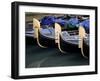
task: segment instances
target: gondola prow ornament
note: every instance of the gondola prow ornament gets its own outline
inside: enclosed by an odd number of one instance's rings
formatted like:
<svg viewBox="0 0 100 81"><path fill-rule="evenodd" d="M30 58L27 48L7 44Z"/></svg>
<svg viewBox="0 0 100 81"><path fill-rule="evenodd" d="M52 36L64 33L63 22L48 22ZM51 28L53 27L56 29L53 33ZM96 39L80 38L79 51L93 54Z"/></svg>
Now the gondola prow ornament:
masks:
<svg viewBox="0 0 100 81"><path fill-rule="evenodd" d="M84 53L83 48L83 44L85 36L86 38L86 33L84 27L80 26L79 29L79 48L81 48L81 52L84 57L87 58Z"/></svg>
<svg viewBox="0 0 100 81"><path fill-rule="evenodd" d="M33 24L34 34L34 38L36 38L37 42L38 45L43 48L47 48L46 47L41 45L39 41L39 36L40 26L41 28L40 23L37 19L33 18Z"/></svg>
<svg viewBox="0 0 100 81"><path fill-rule="evenodd" d="M63 53L67 53L61 49L60 44L60 38L61 30L61 26L57 23L55 23L55 43L59 44L58 45L59 50Z"/></svg>
<svg viewBox="0 0 100 81"><path fill-rule="evenodd" d="M33 24L34 34L34 38L38 38L38 32L40 29L40 23L37 19L33 18Z"/></svg>

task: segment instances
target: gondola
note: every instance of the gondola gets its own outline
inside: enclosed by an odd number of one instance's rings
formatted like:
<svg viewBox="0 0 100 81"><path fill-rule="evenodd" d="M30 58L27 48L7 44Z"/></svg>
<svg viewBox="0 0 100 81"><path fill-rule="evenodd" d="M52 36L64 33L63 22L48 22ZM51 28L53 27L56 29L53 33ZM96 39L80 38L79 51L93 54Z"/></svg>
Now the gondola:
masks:
<svg viewBox="0 0 100 81"><path fill-rule="evenodd" d="M56 38L56 42L58 45L59 50L63 53L70 52L81 52L84 57L87 58L89 57L89 45L88 40L89 42L89 36L85 31L84 27L81 26L77 29L79 30L65 31L61 31L61 26L57 23L55 23L55 28L60 30L56 31L57 33L58 31L58 36L56 35L58 38Z"/></svg>
<svg viewBox="0 0 100 81"><path fill-rule="evenodd" d="M54 28L52 27L48 27L48 25L41 25L44 23L40 24L42 23L38 20L34 18L33 17L33 22L27 22L26 24L26 28L25 35L29 42L33 41L31 40L36 40L38 45L43 48L46 48L47 46L49 47L53 46L51 47L55 46L54 39ZM32 41L29 41L30 40Z"/></svg>
<svg viewBox="0 0 100 81"><path fill-rule="evenodd" d="M55 46L55 42L53 41L55 41L54 34L54 28L53 27L47 28L42 28L43 26L42 27L40 23L37 19L33 18L33 22L34 28L33 26L34 30L34 38L36 38L37 42L38 45L43 48L51 47Z"/></svg>
<svg viewBox="0 0 100 81"><path fill-rule="evenodd" d="M77 30L69 31L63 31L61 30L61 26L57 23L55 23L55 28L57 33L58 32L57 34L59 35L56 35L56 43L58 43L58 47L59 49L62 53L71 52L77 52L81 50L79 49L78 48L78 39L79 41L78 31ZM56 30L59 29L58 31ZM57 37L58 37L58 38L57 39ZM72 49L73 49L73 50L72 51Z"/></svg>
<svg viewBox="0 0 100 81"><path fill-rule="evenodd" d="M63 53L67 51L67 52L76 52L80 50L76 48L78 47L78 27L75 26L80 22L78 21L77 17L74 16L74 17L73 17L69 19L67 24L67 29L63 29L61 28L61 25L58 24L58 23L55 23L55 30L56 30L56 32L59 32L60 33L58 37L58 41L59 43L58 43L58 47L62 53L63 52ZM58 28L59 30L57 30ZM74 50L72 51L72 49ZM59 30L61 30L59 31ZM57 40L57 38L56 39ZM57 35L56 36L57 36ZM74 48L74 49L73 49Z"/></svg>

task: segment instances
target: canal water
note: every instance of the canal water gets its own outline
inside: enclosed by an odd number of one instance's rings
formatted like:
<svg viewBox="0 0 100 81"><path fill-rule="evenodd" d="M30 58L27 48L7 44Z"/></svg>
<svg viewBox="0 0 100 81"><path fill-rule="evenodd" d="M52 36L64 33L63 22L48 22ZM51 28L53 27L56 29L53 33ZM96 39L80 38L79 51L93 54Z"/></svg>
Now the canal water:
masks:
<svg viewBox="0 0 100 81"><path fill-rule="evenodd" d="M26 37L26 48L25 46L26 51L25 54L26 52L25 57L25 67L28 68L34 68L49 67L54 67L69 66L78 66L85 65L89 65L89 60L84 58L81 53L77 52L79 53L76 53L68 52L64 54L60 52L58 48L55 47L53 48L54 47L50 48L52 47L46 48L42 48L37 45L36 40L32 38Z"/></svg>

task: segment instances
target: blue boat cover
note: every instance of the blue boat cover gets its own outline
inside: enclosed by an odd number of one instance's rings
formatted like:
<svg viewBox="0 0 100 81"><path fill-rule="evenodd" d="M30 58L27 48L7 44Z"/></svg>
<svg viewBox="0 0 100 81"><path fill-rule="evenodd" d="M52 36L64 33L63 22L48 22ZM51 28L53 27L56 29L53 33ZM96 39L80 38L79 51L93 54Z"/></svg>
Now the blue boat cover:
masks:
<svg viewBox="0 0 100 81"><path fill-rule="evenodd" d="M67 23L67 20L63 20L63 18L57 18L53 16L46 16L42 18L41 21L41 25L46 25L51 26L55 23L58 23L62 26L66 25L64 24Z"/></svg>
<svg viewBox="0 0 100 81"><path fill-rule="evenodd" d="M42 35L46 37L55 39L55 33L54 30L55 32L54 28L47 29L43 29L41 28L40 32Z"/></svg>
<svg viewBox="0 0 100 81"><path fill-rule="evenodd" d="M41 25L45 25L52 26L54 23L55 17L53 16L46 16L42 18L41 21Z"/></svg>
<svg viewBox="0 0 100 81"><path fill-rule="evenodd" d="M78 18L74 17L69 19L67 24L72 27L75 27L79 22Z"/></svg>
<svg viewBox="0 0 100 81"><path fill-rule="evenodd" d="M57 19L55 19L55 22L60 24L62 26L66 26L64 25L68 23L68 21L67 20Z"/></svg>
<svg viewBox="0 0 100 81"><path fill-rule="evenodd" d="M52 34L54 31L54 29L52 28L48 29L41 29L41 32L44 34Z"/></svg>
<svg viewBox="0 0 100 81"><path fill-rule="evenodd" d="M79 24L82 26L87 30L89 30L90 24L89 23L89 19L87 19L83 21Z"/></svg>

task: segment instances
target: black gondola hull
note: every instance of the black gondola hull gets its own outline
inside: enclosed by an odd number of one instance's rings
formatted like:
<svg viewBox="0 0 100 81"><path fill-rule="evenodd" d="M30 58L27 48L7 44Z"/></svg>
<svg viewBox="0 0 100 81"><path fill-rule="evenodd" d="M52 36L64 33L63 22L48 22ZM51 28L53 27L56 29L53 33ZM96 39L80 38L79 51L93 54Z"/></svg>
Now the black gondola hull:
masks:
<svg viewBox="0 0 100 81"><path fill-rule="evenodd" d="M25 43L29 45L30 45L33 44L31 45L37 44L37 42L35 38L33 37L31 37L25 36Z"/></svg>
<svg viewBox="0 0 100 81"><path fill-rule="evenodd" d="M89 58L89 44L88 46L84 40L83 41L83 52L85 56Z"/></svg>
<svg viewBox="0 0 100 81"><path fill-rule="evenodd" d="M55 43L55 39L44 36L39 32L38 31L38 36L39 42L42 46L49 47L56 47L57 45Z"/></svg>
<svg viewBox="0 0 100 81"><path fill-rule="evenodd" d="M80 49L79 47L78 49L78 45L73 44L63 40L61 36L60 37L60 47L63 51L68 52L81 52Z"/></svg>

